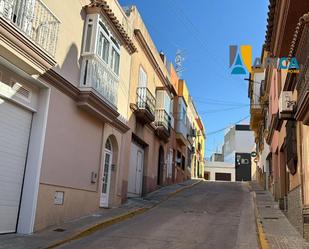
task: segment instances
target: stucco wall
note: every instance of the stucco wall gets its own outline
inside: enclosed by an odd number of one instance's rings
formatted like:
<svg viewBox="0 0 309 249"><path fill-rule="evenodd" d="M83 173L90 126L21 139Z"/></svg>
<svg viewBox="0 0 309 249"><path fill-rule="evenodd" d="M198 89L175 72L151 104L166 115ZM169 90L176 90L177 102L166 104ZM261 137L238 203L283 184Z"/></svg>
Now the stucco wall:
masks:
<svg viewBox="0 0 309 249"><path fill-rule="evenodd" d="M236 130L235 133L235 151L239 153L250 153L252 150L253 145L254 147L254 136L253 131L242 131Z"/></svg>
<svg viewBox="0 0 309 249"><path fill-rule="evenodd" d="M58 17L60 21L58 37L56 51L55 59L57 62L57 66L53 68L60 74L74 85L78 85L80 76L80 65L79 60L80 56L83 37L84 22L86 14L82 7L90 2L86 0L77 1L73 0L68 0L64 1L60 0L44 0L44 2L52 12L52 13ZM68 14L68 12L73 13L75 14Z"/></svg>
<svg viewBox="0 0 309 249"><path fill-rule="evenodd" d="M100 121L78 108L74 100L52 87L51 91L49 113L47 122L46 137L44 149L41 176L41 183L57 185L93 191L97 190L97 184L92 184L90 177L92 172L98 172L100 167L100 163L102 139L103 125ZM74 172L74 177L71 176Z"/></svg>
<svg viewBox="0 0 309 249"><path fill-rule="evenodd" d="M48 226L60 224L66 221L87 215L99 210L99 193L90 191L82 190L50 185L44 184L41 183L39 189L38 202L35 223L34 231L40 230ZM54 199L55 191L64 191L64 205L54 205Z"/></svg>

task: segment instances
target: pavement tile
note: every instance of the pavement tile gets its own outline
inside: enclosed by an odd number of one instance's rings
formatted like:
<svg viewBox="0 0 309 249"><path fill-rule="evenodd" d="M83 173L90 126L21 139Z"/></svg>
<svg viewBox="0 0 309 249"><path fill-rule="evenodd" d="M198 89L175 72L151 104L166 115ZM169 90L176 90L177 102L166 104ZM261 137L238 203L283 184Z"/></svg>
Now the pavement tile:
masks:
<svg viewBox="0 0 309 249"><path fill-rule="evenodd" d="M278 203L274 201L274 199L270 192L263 190L261 186L256 182L252 182L251 185L252 189L256 194L256 203L260 219L262 223L264 231L266 235L267 240L271 249L309 249L309 243L305 241L305 240L292 225L287 218L283 213L278 207Z"/></svg>

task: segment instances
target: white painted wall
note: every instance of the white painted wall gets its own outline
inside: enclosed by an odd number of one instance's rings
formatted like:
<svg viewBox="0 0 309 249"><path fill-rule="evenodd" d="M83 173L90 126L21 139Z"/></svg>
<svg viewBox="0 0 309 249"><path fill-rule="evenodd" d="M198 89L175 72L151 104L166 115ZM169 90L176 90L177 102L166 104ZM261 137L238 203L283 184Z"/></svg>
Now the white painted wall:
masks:
<svg viewBox="0 0 309 249"><path fill-rule="evenodd" d="M232 151L228 154L224 154L224 162L226 163L230 163L234 165L235 163L235 155L236 151L234 150Z"/></svg>
<svg viewBox="0 0 309 249"><path fill-rule="evenodd" d="M254 141L254 136L253 131L242 131L236 130L235 133L235 151L238 153L251 153L255 142Z"/></svg>
<svg viewBox="0 0 309 249"><path fill-rule="evenodd" d="M254 135L253 131L241 130L235 130L235 126L234 126L225 134L224 141L223 149L224 157L224 162L233 163L234 165L235 161L235 153L251 153L255 143L254 139Z"/></svg>
<svg viewBox="0 0 309 249"><path fill-rule="evenodd" d="M205 167L204 170L206 172L210 172L210 181L215 181L215 174L218 173L230 173L231 175L231 181L234 182L235 182L235 169L234 164L223 162L216 162L206 161Z"/></svg>

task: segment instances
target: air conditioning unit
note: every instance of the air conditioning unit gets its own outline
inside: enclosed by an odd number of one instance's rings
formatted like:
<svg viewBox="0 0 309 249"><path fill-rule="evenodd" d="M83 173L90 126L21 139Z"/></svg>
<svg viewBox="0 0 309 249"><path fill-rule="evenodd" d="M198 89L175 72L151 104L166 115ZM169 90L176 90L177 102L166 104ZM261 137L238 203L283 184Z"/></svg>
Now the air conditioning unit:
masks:
<svg viewBox="0 0 309 249"><path fill-rule="evenodd" d="M282 91L280 96L279 99L279 118L282 119L292 119L293 117L293 113L294 107L296 103L293 99L292 91Z"/></svg>
<svg viewBox="0 0 309 249"><path fill-rule="evenodd" d="M295 104L295 101L293 101L292 91L282 91L279 100L279 111L282 112L292 112Z"/></svg>

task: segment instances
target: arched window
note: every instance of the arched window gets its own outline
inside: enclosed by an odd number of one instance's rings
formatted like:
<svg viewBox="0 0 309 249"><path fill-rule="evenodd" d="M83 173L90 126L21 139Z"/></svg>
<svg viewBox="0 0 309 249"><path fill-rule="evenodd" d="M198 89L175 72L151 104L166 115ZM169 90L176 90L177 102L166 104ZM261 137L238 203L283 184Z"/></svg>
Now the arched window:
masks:
<svg viewBox="0 0 309 249"><path fill-rule="evenodd" d="M105 145L105 149L108 149L106 150L112 151L112 145L110 139L111 138L108 138Z"/></svg>

